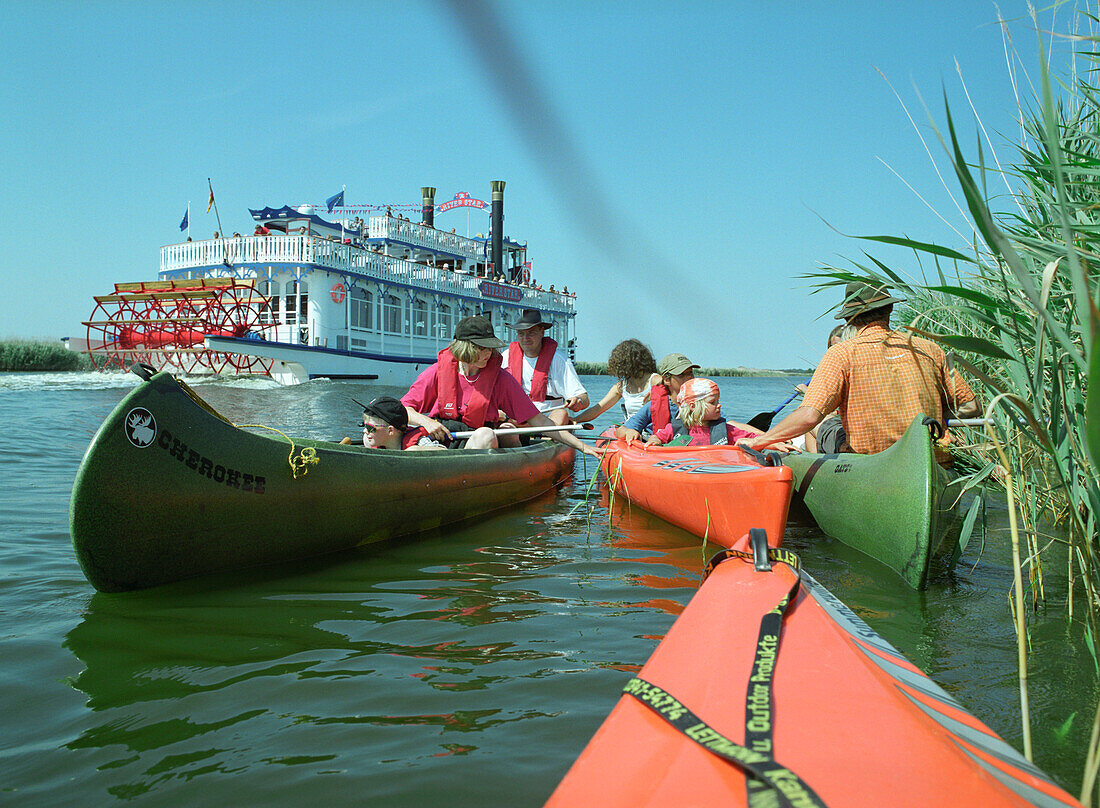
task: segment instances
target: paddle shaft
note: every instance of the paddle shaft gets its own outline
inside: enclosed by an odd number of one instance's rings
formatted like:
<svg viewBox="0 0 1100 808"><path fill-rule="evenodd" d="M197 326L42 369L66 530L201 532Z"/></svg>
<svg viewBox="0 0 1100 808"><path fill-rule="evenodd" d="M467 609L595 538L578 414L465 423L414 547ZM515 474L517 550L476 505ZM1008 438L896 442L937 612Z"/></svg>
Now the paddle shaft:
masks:
<svg viewBox="0 0 1100 808"><path fill-rule="evenodd" d="M800 391L797 390L779 405L771 411L767 411L759 413L751 418L747 423L751 426L765 431L770 428L772 422L776 414L799 395ZM808 379L803 383L808 384L811 379Z"/></svg>
<svg viewBox="0 0 1100 808"><path fill-rule="evenodd" d="M989 423L991 423L991 419L979 418L964 418L962 419L948 419L946 422L946 426L950 428L966 426L984 426Z"/></svg>
<svg viewBox="0 0 1100 808"><path fill-rule="evenodd" d="M552 432L589 430L594 428L590 423L558 426L539 427L498 428L492 431L497 435L523 435L542 434ZM461 439L470 438L475 434L475 430L451 432L452 438Z"/></svg>

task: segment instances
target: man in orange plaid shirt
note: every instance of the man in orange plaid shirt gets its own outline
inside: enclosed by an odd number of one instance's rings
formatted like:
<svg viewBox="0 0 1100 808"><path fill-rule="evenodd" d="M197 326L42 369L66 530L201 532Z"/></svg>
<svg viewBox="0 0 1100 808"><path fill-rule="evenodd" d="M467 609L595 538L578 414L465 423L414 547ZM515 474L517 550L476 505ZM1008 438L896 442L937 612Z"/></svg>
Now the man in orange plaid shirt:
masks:
<svg viewBox="0 0 1100 808"><path fill-rule="evenodd" d="M900 438L916 416L923 413L943 423L946 417L975 417L979 409L974 393L957 372L948 368L945 352L935 343L900 331L891 331L889 325L893 304L903 301L890 295L887 286L855 282L847 284L844 304L835 318L845 320L854 335L827 350L806 391L802 405L761 436L739 442L757 450L803 435L821 422L826 415L838 409L842 428L826 435L818 435L818 451L824 453L851 452L873 454L885 450ZM945 450L936 446L937 459L944 464L951 462Z"/></svg>

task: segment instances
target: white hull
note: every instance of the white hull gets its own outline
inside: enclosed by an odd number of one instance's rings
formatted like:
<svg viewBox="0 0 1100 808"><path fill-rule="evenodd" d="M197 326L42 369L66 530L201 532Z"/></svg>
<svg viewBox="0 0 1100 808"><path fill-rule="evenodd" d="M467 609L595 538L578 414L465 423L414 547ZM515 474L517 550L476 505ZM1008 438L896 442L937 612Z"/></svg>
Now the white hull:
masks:
<svg viewBox="0 0 1100 808"><path fill-rule="evenodd" d="M402 387L410 385L417 375L435 360L436 356L396 361L354 352L284 343L207 336L204 343L209 350L267 358L272 360L271 377L280 384L289 385L299 384L317 378L366 380L383 385Z"/></svg>

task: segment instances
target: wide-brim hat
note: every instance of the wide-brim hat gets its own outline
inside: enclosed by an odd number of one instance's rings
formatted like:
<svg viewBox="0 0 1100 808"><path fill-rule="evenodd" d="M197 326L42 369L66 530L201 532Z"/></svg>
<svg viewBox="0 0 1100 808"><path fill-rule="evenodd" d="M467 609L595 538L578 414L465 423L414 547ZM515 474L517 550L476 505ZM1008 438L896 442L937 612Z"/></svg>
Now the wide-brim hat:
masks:
<svg viewBox="0 0 1100 808"><path fill-rule="evenodd" d="M510 327L516 330L527 330L534 327L552 327L552 323L546 322L541 319L541 313L536 309L524 309L519 320L512 324Z"/></svg>
<svg viewBox="0 0 1100 808"><path fill-rule="evenodd" d="M503 347L506 343L496 337L491 322L485 317L481 315L474 315L465 318L458 323L455 329L453 339L469 342L480 347L496 349Z"/></svg>
<svg viewBox="0 0 1100 808"><path fill-rule="evenodd" d="M853 281L846 284L844 301L841 308L834 318L838 319L849 320L858 315L870 311L905 301L890 295L888 287L884 284L875 284L859 281Z"/></svg>
<svg viewBox="0 0 1100 808"><path fill-rule="evenodd" d="M673 353L663 357L657 365L657 371L661 376L669 375L673 376L682 374L690 368L699 368L700 366L691 362L683 353Z"/></svg>

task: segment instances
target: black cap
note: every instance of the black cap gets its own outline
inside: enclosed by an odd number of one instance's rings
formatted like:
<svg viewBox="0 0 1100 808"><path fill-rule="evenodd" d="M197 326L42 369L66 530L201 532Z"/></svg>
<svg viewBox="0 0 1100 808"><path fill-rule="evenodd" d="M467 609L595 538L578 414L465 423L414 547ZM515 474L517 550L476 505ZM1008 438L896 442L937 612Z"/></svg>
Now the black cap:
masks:
<svg viewBox="0 0 1100 808"><path fill-rule="evenodd" d="M480 347L497 349L506 346L504 342L496 337L491 323L485 316L475 315L464 318L457 324L453 339L470 342Z"/></svg>
<svg viewBox="0 0 1100 808"><path fill-rule="evenodd" d="M517 330L526 330L537 326L548 327L552 326L552 323L546 322L541 319L541 313L536 309L524 309L520 319L510 326Z"/></svg>
<svg viewBox="0 0 1100 808"><path fill-rule="evenodd" d="M398 399L387 396L381 396L373 399L365 405L355 401L362 406L365 413L374 417L386 424L404 432L408 425L408 416L406 408Z"/></svg>

